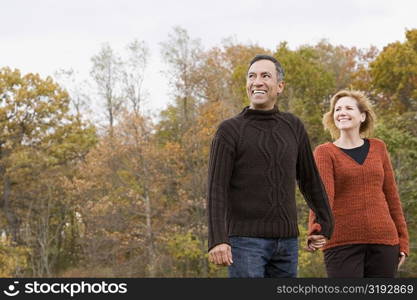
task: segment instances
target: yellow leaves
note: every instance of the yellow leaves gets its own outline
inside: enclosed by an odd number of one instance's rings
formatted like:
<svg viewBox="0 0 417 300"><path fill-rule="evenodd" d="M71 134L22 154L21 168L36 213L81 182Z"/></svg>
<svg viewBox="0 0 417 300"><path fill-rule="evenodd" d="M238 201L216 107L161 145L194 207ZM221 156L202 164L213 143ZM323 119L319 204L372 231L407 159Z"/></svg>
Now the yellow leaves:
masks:
<svg viewBox="0 0 417 300"><path fill-rule="evenodd" d="M409 43L414 50L415 51L417 52L417 29L410 29L412 30L407 30L406 33L407 42Z"/></svg>
<svg viewBox="0 0 417 300"><path fill-rule="evenodd" d="M70 161L85 156L91 147L96 144L97 138L94 127L91 126L83 128L83 125L77 121L73 120L73 122L56 126L50 134L44 138L42 145L47 149L47 155L52 158L53 158L58 162Z"/></svg>
<svg viewBox="0 0 417 300"><path fill-rule="evenodd" d="M68 111L69 98L67 94L55 83L49 77L45 80L41 79L38 74L28 74L22 77L18 70L12 71L8 68L2 68L0 71L0 99L1 103L0 110L0 131L4 134L3 138L13 143L12 149L20 144L27 144L36 143L49 133L58 124L67 120L69 116L64 114Z"/></svg>
<svg viewBox="0 0 417 300"><path fill-rule="evenodd" d="M200 245L201 241L190 232L188 232L183 234L179 233L172 235L168 237L167 246L169 251L174 258L178 260L191 259L191 260L198 259L203 259L205 255L205 251L203 253Z"/></svg>
<svg viewBox="0 0 417 300"><path fill-rule="evenodd" d="M23 246L18 246L13 244L3 231L2 235L0 238L0 277L4 278L7 277L17 277L22 275L24 270L28 267L29 253L29 249Z"/></svg>
<svg viewBox="0 0 417 300"><path fill-rule="evenodd" d="M166 154L165 160L166 159L168 163L180 163L180 162L183 158L183 150L181 145L177 142L167 142L164 146L163 150L163 154Z"/></svg>
<svg viewBox="0 0 417 300"><path fill-rule="evenodd" d="M20 85L21 79L20 71L17 69L13 70L13 72L10 68L6 67L3 67L5 68L0 68L0 94L4 94L5 92L9 90L12 92ZM4 100L0 98L0 101ZM7 96L6 101L8 98Z"/></svg>

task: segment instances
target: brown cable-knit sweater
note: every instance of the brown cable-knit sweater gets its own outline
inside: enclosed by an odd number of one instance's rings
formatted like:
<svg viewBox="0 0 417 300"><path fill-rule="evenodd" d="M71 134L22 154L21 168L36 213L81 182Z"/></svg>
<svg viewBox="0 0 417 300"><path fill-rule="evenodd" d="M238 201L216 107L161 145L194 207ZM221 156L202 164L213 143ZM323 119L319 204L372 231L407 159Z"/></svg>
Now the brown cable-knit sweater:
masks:
<svg viewBox="0 0 417 300"><path fill-rule="evenodd" d="M224 121L220 124L212 142L209 164L208 185L208 243L209 250L216 245L229 242L228 236L274 237L295 237L299 234L297 224L297 214L295 198L295 187L296 179L309 207L317 213L317 221L321 226L320 233L330 238L333 228L333 221L326 193L315 164L308 137L301 121L292 114L280 112L276 106L271 110L266 111L250 109L246 106L241 113L230 119Z"/></svg>
<svg viewBox="0 0 417 300"><path fill-rule="evenodd" d="M370 146L366 159L362 165L358 163L332 143L326 143L317 147L314 153L315 158L320 174L325 185L334 216L335 226L332 238L326 245L323 250L342 245L353 244L371 244L400 245L400 250L408 255L409 251L408 232L401 205L388 152L383 141L374 138L369 140ZM315 223L315 214L310 211L309 226L309 233L320 231L320 225Z"/></svg>

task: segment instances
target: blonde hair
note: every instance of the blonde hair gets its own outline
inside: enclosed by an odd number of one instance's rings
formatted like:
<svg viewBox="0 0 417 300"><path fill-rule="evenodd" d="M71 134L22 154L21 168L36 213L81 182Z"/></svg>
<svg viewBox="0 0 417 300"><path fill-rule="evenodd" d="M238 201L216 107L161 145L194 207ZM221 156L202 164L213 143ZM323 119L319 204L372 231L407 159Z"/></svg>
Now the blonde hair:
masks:
<svg viewBox="0 0 417 300"><path fill-rule="evenodd" d="M332 97L330 101L330 110L324 114L323 119L323 123L325 130L329 130L331 135L334 140L338 139L340 136L340 131L335 125L333 117L336 103L341 98L346 97L350 97L356 100L359 111L366 114L365 121L361 123L359 130L360 135L364 138L372 136L376 119L376 116L372 108L372 106L368 98L363 92L354 90L341 90Z"/></svg>

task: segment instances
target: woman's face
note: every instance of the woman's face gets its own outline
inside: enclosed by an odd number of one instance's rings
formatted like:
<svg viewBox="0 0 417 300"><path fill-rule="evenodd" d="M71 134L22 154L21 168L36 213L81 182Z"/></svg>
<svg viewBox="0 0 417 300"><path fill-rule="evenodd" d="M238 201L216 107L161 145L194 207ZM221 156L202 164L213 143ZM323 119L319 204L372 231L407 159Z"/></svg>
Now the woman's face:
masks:
<svg viewBox="0 0 417 300"><path fill-rule="evenodd" d="M354 98L346 96L339 99L336 103L333 116L336 127L340 130L350 131L355 130L359 133L360 125L365 119L367 114L361 113L358 107L357 102Z"/></svg>

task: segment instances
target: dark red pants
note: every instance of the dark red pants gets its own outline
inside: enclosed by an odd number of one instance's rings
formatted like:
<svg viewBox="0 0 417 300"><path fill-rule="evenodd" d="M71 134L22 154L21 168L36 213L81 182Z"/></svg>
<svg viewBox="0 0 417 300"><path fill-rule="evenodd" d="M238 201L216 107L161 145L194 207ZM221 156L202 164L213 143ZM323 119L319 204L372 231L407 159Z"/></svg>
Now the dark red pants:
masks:
<svg viewBox="0 0 417 300"><path fill-rule="evenodd" d="M399 259L399 245L389 246L391 245L373 244L354 244L352 245L344 245L328 249L324 251L324 259L327 273L329 278L360 278L369 277L392 278L396 276Z"/></svg>

